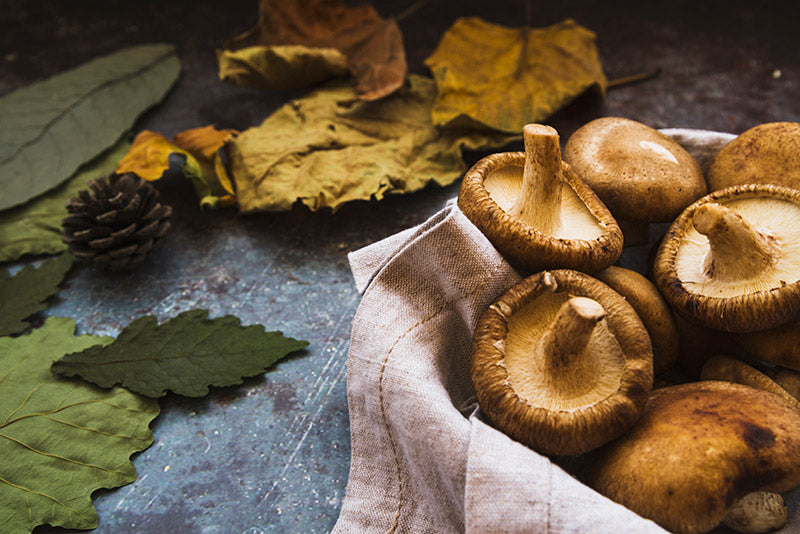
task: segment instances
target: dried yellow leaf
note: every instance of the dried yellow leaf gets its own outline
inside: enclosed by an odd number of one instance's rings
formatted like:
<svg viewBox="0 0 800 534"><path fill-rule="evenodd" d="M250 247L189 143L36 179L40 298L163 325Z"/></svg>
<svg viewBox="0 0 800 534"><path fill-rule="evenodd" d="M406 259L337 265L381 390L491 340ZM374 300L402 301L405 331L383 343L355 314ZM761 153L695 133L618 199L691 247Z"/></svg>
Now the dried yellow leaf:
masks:
<svg viewBox="0 0 800 534"><path fill-rule="evenodd" d="M186 156L188 165L198 166L193 156L188 152L179 148L166 139L162 134L145 129L136 136L127 154L119 161L116 172L120 174L131 172L148 181L155 181L160 179L169 168L169 156L175 152Z"/></svg>
<svg viewBox="0 0 800 534"><path fill-rule="evenodd" d="M234 50L219 50L217 54L220 80L234 83L240 86L263 90L286 90L311 86L335 77L345 76L349 72L347 56L335 48L314 48L301 45L276 45L272 46L250 46Z"/></svg>
<svg viewBox="0 0 800 534"><path fill-rule="evenodd" d="M239 207L242 212L289 210L298 200L312 210L327 208L335 210L344 203L356 200L380 199L387 194L417 191L432 182L444 186L458 179L464 171L461 149L482 149L502 146L516 136L484 129L480 131L455 128L440 131L432 125L430 112L436 93L434 81L411 74L406 85L390 96L375 102L360 101L357 93L347 82L332 83L284 105L258 126L248 129L229 143L231 173L236 183Z"/></svg>
<svg viewBox="0 0 800 534"><path fill-rule="evenodd" d="M182 172L192 181L202 207L230 206L236 203L235 190L218 151L239 133L234 130L217 130L212 125L183 131L176 135L172 141L167 140L162 134L146 130L137 135L129 151L119 162L116 173L133 172L147 181L159 180L170 167L170 156L176 154L183 156Z"/></svg>
<svg viewBox="0 0 800 534"><path fill-rule="evenodd" d="M596 47L594 33L569 19L546 28L508 28L474 18L460 18L445 34L436 50L425 62L432 71L439 93L432 111L432 120L437 127L467 118L504 132L519 132L526 123L541 122L592 86L604 92L607 84Z"/></svg>

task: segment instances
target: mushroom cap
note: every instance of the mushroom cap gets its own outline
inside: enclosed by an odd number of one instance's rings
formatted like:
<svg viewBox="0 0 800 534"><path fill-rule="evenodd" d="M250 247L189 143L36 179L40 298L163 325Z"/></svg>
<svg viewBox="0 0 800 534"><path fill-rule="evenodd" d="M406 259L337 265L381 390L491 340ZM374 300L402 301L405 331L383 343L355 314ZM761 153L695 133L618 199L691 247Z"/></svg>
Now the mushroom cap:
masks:
<svg viewBox="0 0 800 534"><path fill-rule="evenodd" d="M769 371L769 375L775 382L796 399L800 402L800 372L794 369L779 367L774 367Z"/></svg>
<svg viewBox="0 0 800 534"><path fill-rule="evenodd" d="M722 356L714 356L704 363L700 376L700 380L721 380L745 385L773 393L783 398L800 411L800 402L792 394L770 377L749 364L739 360Z"/></svg>
<svg viewBox="0 0 800 534"><path fill-rule="evenodd" d="M718 381L703 381L653 390L644 414L630 432L594 452L588 460L585 477L588 484L604 495L671 531L682 533L701 533L714 528L724 517L731 506L746 495L757 490L783 492L800 485L800 413L783 399L771 393L738 384Z"/></svg>
<svg viewBox="0 0 800 534"><path fill-rule="evenodd" d="M684 210L669 228L656 255L653 270L656 285L675 311L687 320L698 322L710 328L731 332L748 332L770 328L787 322L800 311L800 191L772 185L741 185L713 192L700 199ZM730 209L775 244L778 252L773 263L764 269L759 275L735 280L723 280L706 272L706 263L710 248L709 239L694 228L694 217L699 208L712 202Z"/></svg>
<svg viewBox="0 0 800 534"><path fill-rule="evenodd" d="M548 235L507 213L517 200L523 179L524 152L494 153L478 161L464 176L458 195L458 207L484 234L510 263L529 271L553 268L565 268L591 272L596 272L614 263L622 252L622 232L609 211L596 195L564 161L561 166L563 182L562 191L562 224L555 235Z"/></svg>
<svg viewBox="0 0 800 534"><path fill-rule="evenodd" d="M653 283L644 276L635 271L616 266L611 266L594 275L600 280L622 295L632 306L642 321L650 337L653 353L655 376L665 371L673 366L677 360L679 344L679 333L674 314Z"/></svg>
<svg viewBox="0 0 800 534"><path fill-rule="evenodd" d="M724 146L716 155L709 167L706 178L711 191L735 185L752 183L780 185L800 189L800 122L774 122L758 125L744 132Z"/></svg>
<svg viewBox="0 0 800 534"><path fill-rule="evenodd" d="M751 332L736 334L734 340L740 348L757 359L773 364L800 371L800 318L796 317L787 323L768 329Z"/></svg>
<svg viewBox="0 0 800 534"><path fill-rule="evenodd" d="M652 385L652 353L648 335L636 313L624 298L599 281L583 273L569 270L553 270L532 275L507 291L484 312L477 325L472 347L471 374L479 405L491 422L513 438L544 454L563 455L579 454L593 449L625 432L639 417ZM606 316L597 324L587 349L593 357L567 369L554 369L531 350L566 301L575 296L591 299L601 306Z"/></svg>
<svg viewBox="0 0 800 534"><path fill-rule="evenodd" d="M574 132L565 145L564 158L599 197L615 217L621 220L643 222L665 222L673 220L684 208L708 191L700 165L686 150L670 137L640 122L618 117L605 117L591 121Z"/></svg>

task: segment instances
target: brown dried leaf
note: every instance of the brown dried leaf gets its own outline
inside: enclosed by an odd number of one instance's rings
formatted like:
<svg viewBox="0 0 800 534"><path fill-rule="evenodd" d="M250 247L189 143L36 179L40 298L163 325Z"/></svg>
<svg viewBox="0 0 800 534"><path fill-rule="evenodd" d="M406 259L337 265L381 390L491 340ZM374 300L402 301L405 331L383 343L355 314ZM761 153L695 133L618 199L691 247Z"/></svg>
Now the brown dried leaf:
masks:
<svg viewBox="0 0 800 534"><path fill-rule="evenodd" d="M432 72L440 94L432 112L432 120L438 127L468 118L504 132L519 132L525 124L542 121L591 87L597 87L604 93L607 83L595 44L595 34L571 20L566 20L544 29L507 28L475 18L460 18L444 35L436 50L425 62Z"/></svg>
<svg viewBox="0 0 800 534"><path fill-rule="evenodd" d="M274 54L277 47L288 45L299 45L313 49L335 49L347 56L348 68L355 78L358 97L364 100L377 100L394 92L401 86L406 76L407 68L404 47L401 32L393 20L382 19L372 7L367 5L351 7L337 0L261 0L259 20L257 26L226 44L227 51L235 51L250 47L263 47L265 54ZM283 87L292 82L294 78L303 79L308 77L307 63L297 61L298 69L286 69ZM275 78L274 74L253 72L248 77L264 80ZM239 68L251 69L255 64L250 50L250 60L239 63ZM283 62L281 67L286 67L289 63Z"/></svg>

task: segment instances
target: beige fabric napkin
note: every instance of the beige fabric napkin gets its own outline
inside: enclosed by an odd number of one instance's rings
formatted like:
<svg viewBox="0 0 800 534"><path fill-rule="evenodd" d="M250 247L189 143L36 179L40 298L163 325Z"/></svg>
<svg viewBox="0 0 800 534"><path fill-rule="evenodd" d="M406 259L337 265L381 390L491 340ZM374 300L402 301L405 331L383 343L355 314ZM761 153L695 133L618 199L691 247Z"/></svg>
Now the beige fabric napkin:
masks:
<svg viewBox="0 0 800 534"><path fill-rule="evenodd" d="M488 532L585 533L664 533L662 529L578 482L554 463L483 422L470 381L468 363L473 328L481 312L520 277L452 201L424 223L348 255L356 286L364 295L353 321L347 383L352 443L351 465L345 500L333 533L407 532L412 533ZM706 166L710 156L733 136L692 130L668 131L681 142Z"/></svg>

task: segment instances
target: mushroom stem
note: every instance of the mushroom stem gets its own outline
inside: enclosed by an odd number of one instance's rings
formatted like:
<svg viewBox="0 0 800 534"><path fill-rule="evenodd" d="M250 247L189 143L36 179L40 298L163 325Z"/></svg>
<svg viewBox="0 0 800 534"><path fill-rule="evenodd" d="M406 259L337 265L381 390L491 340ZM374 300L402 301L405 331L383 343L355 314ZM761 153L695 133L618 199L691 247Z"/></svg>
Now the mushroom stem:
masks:
<svg viewBox="0 0 800 534"><path fill-rule="evenodd" d="M736 280L749 278L760 273L776 261L778 252L777 245L771 239L754 228L738 214L721 204L711 202L699 206L694 214L693 223L696 230L709 239L710 251L704 267L706 275L712 278L727 280Z"/></svg>
<svg viewBox="0 0 800 534"><path fill-rule="evenodd" d="M561 169L561 153L558 133L554 128L539 124L528 124L523 127L523 135L525 150L525 158L521 190L517 199L509 211L510 215L521 219L527 224L543 233L551 234L561 225L561 192L562 188Z"/></svg>
<svg viewBox="0 0 800 534"><path fill-rule="evenodd" d="M604 308L596 301L585 297L572 297L560 307L554 319L540 339L538 348L543 354L552 369L561 369L570 365L581 353L585 348L597 323L606 316Z"/></svg>

